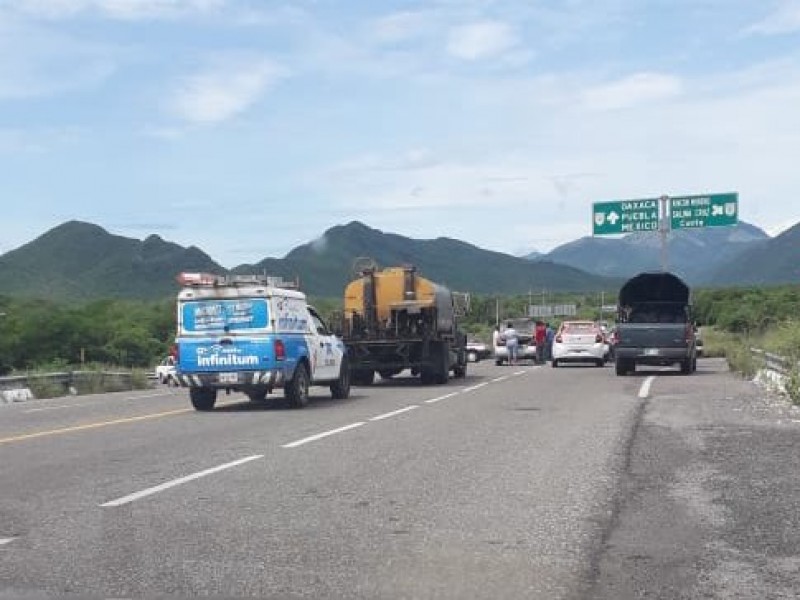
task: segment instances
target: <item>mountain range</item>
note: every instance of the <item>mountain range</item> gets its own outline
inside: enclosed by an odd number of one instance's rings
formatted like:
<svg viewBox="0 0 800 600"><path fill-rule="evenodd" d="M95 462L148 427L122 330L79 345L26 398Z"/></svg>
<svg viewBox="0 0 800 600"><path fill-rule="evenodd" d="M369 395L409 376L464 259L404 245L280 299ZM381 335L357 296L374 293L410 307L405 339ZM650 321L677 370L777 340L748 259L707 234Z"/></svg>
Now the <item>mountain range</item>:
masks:
<svg viewBox="0 0 800 600"><path fill-rule="evenodd" d="M761 229L745 222L741 222L734 226L697 229L685 229L670 231L667 236L667 268L693 285L726 284L735 284L745 282L736 272L736 265L738 256L763 246L771 247L771 238ZM547 254L534 258L571 266L604 276L626 278L638 272L661 270L661 245L659 235L651 233L635 233L616 239L593 237L585 237L558 247ZM781 282L782 269L772 270L765 281Z"/></svg>
<svg viewBox="0 0 800 600"><path fill-rule="evenodd" d="M612 291L627 277L644 270L658 270L660 253L658 236L633 234L620 239L583 238L561 246L548 253L517 257L484 249L459 240L447 238L420 240L383 232L356 221L328 229L320 238L297 247L281 258L266 258L257 263L237 266L232 273L264 273L292 279L299 276L302 289L311 296L339 297L352 275L355 260L367 256L381 266L414 264L425 277L459 291L492 294L526 293L532 288L559 291ZM142 241L112 234L95 224L71 220L52 229L31 242L0 256L0 294L70 300L83 300L106 297L152 299L172 297L177 291L176 274L182 271L198 271L222 274L229 272L196 246L183 247L153 234ZM773 239L755 226L743 222L734 227L670 232L669 237L669 268L696 285L770 284L800 281L800 223Z"/></svg>

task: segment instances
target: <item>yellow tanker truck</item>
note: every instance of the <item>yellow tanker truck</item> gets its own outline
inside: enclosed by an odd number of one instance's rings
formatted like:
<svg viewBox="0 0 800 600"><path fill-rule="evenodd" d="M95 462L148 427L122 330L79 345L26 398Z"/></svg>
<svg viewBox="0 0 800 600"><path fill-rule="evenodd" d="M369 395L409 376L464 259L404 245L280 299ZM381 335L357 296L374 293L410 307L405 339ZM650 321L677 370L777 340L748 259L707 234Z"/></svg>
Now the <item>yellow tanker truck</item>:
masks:
<svg viewBox="0 0 800 600"><path fill-rule="evenodd" d="M355 385L370 385L376 372L383 378L389 378L409 368L412 375L419 375L423 383L446 383L451 370L456 377L466 376L466 336L457 329L457 318L463 315L468 304L468 296L451 292L448 288L419 276L413 266L392 267L379 270L374 264L359 271L357 277L345 287L342 335L348 351L352 381Z"/></svg>

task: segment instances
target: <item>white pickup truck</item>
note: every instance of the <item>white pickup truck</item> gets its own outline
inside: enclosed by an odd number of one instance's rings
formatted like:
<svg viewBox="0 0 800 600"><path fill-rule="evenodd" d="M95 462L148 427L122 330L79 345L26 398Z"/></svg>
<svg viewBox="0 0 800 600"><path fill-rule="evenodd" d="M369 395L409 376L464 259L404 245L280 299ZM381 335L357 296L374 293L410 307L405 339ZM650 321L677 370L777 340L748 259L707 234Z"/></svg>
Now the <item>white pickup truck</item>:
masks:
<svg viewBox="0 0 800 600"><path fill-rule="evenodd" d="M162 360L160 364L156 366L155 371L156 378L158 379L159 383L169 385L178 385L176 374L175 361L174 356L167 356Z"/></svg>

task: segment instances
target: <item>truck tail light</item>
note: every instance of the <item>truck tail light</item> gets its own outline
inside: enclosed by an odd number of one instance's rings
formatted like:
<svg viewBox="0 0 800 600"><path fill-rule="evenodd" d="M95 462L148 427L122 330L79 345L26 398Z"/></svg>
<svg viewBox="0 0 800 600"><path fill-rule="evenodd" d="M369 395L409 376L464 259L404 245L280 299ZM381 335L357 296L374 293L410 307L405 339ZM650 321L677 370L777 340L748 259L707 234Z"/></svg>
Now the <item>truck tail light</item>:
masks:
<svg viewBox="0 0 800 600"><path fill-rule="evenodd" d="M555 339L556 343L563 343L563 339L561 335L557 335Z"/></svg>
<svg viewBox="0 0 800 600"><path fill-rule="evenodd" d="M278 339L274 341L274 353L276 361L280 361L285 360L286 356L285 345L283 341Z"/></svg>
<svg viewBox="0 0 800 600"><path fill-rule="evenodd" d="M685 340L687 343L691 343L694 339L694 330L692 326L691 325L687 325L685 332Z"/></svg>

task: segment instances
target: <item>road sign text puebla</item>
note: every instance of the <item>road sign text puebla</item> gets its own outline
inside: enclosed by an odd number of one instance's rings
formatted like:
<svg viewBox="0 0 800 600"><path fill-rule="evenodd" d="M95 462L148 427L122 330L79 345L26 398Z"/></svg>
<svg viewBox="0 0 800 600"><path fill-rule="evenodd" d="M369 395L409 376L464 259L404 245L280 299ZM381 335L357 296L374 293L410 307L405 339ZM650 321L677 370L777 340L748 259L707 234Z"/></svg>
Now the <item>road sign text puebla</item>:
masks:
<svg viewBox="0 0 800 600"><path fill-rule="evenodd" d="M669 199L670 211L670 224L672 229L710 227L735 225L738 221L738 193L726 193L724 194L715 194L674 197Z"/></svg>
<svg viewBox="0 0 800 600"><path fill-rule="evenodd" d="M641 231L658 231L659 217L658 199L643 199L641 200L602 202L593 204L593 235L629 233Z"/></svg>

